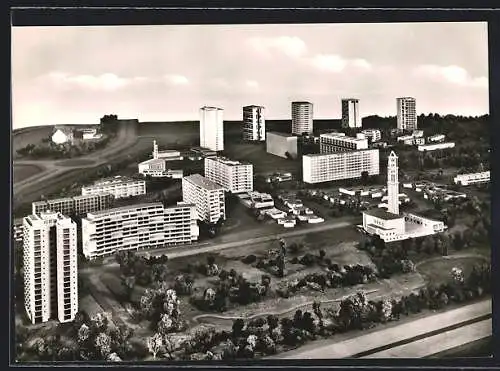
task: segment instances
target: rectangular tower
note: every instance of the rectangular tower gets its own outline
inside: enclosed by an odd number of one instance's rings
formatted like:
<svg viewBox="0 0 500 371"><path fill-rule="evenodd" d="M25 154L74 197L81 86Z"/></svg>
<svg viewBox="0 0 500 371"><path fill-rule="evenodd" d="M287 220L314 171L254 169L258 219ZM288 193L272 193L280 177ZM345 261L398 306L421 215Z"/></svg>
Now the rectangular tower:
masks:
<svg viewBox="0 0 500 371"><path fill-rule="evenodd" d="M193 174L182 179L182 187L183 201L194 204L196 208L198 219L207 223L217 223L220 219L224 220L226 218L225 213L225 195L224 188L216 183L198 174Z"/></svg>
<svg viewBox="0 0 500 371"><path fill-rule="evenodd" d="M204 107L200 108L200 147L207 148L216 151L224 151L224 139L223 116L223 109L221 108L204 106Z"/></svg>
<svg viewBox="0 0 500 371"><path fill-rule="evenodd" d="M77 246L77 227L75 222L59 213L47 211L37 215L31 215L23 219L24 239L24 299L26 313L33 324L47 321L52 318L56 318L61 322L68 322L73 320L78 310Z"/></svg>
<svg viewBox="0 0 500 371"><path fill-rule="evenodd" d="M205 158L204 162L205 172L205 177L210 180L222 186L227 192L236 193L249 192L253 191L253 165L249 163L243 163L239 161L235 161L220 157L215 157L213 158Z"/></svg>
<svg viewBox="0 0 500 371"><path fill-rule="evenodd" d="M399 191L398 168L398 156L392 150L388 158L387 179L388 205L388 212L399 216Z"/></svg>
<svg viewBox="0 0 500 371"><path fill-rule="evenodd" d="M335 132L331 133L325 133L320 135L320 153L328 153L357 150L368 149L368 139L362 135L362 138L358 132L358 137L351 137L347 136L343 133L338 133Z"/></svg>
<svg viewBox="0 0 500 371"><path fill-rule="evenodd" d="M341 100L342 112L342 120L341 120L343 128L361 128L362 124L359 111L359 99L349 98L345 98Z"/></svg>
<svg viewBox="0 0 500 371"><path fill-rule="evenodd" d="M417 130L416 102L415 98L409 97L396 98L397 102L397 129L407 131L412 131Z"/></svg>
<svg viewBox="0 0 500 371"><path fill-rule="evenodd" d="M261 106L251 105L243 107L243 119L242 134L243 140L248 141L265 141L266 135L265 121L264 112L265 108Z"/></svg>
<svg viewBox="0 0 500 371"><path fill-rule="evenodd" d="M292 123L292 134L301 135L305 133L309 134L313 134L313 104L309 102L297 101L291 103Z"/></svg>

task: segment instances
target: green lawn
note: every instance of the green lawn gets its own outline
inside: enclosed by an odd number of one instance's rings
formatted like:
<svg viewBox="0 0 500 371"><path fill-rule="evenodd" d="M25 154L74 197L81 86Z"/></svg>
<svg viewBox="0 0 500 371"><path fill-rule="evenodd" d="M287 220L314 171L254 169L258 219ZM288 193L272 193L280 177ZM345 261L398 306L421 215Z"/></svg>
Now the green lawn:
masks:
<svg viewBox="0 0 500 371"><path fill-rule="evenodd" d="M20 182L33 176L43 171L43 167L42 166L30 165L14 165L13 168L13 182L14 184L18 182Z"/></svg>
<svg viewBox="0 0 500 371"><path fill-rule="evenodd" d="M37 144L41 143L42 139L46 138L53 133L54 126L37 126L35 127L24 128L17 130L13 131L12 136L12 152L14 157L17 150L24 147L29 144L37 145Z"/></svg>
<svg viewBox="0 0 500 371"><path fill-rule="evenodd" d="M447 257L438 257L422 263L417 266L417 270L425 277L427 282L437 285L448 282L451 278L451 270L455 267L462 269L465 277L469 276L474 265L480 263L487 261L478 257L462 257L454 258L452 255Z"/></svg>

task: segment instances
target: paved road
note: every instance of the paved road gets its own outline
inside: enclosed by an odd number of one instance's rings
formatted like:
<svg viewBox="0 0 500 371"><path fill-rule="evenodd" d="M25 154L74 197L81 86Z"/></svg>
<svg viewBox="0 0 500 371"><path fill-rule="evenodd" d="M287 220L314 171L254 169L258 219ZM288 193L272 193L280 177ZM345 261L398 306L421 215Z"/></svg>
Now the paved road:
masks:
<svg viewBox="0 0 500 371"><path fill-rule="evenodd" d="M14 192L17 194L27 189L35 187L38 183L46 181L68 171L76 169L97 167L109 161L109 158L120 151L128 148L134 144L138 139L135 125L126 122L121 123L116 137L110 144L103 149L78 158L79 159L93 161L87 165L61 166L56 163L61 161L47 160L17 160L12 163L15 165L32 165L41 166L46 169L42 172L14 184Z"/></svg>
<svg viewBox="0 0 500 371"><path fill-rule="evenodd" d="M452 310L418 319L398 326L385 329L343 341L335 343L333 338L331 344L324 346L316 347L312 344L308 347L307 345L299 349L284 353L276 357L282 359L319 359L348 358L386 344L412 338L417 336L426 334L430 331L448 327L456 324L488 314L492 313L491 299L472 304Z"/></svg>
<svg viewBox="0 0 500 371"><path fill-rule="evenodd" d="M479 340L483 339L492 335L492 318L468 325L436 335L417 340L413 342L368 355L361 358L423 358Z"/></svg>
<svg viewBox="0 0 500 371"><path fill-rule="evenodd" d="M274 233L270 235L243 240L217 244L199 245L188 245L180 247L156 249L154 250L141 251L137 254L147 254L154 256L167 255L171 259L187 256L219 251L226 249L277 240L281 238L286 238L298 236L310 233L315 233L333 230L352 226L352 224L348 222L325 222L320 225L283 232L278 234Z"/></svg>

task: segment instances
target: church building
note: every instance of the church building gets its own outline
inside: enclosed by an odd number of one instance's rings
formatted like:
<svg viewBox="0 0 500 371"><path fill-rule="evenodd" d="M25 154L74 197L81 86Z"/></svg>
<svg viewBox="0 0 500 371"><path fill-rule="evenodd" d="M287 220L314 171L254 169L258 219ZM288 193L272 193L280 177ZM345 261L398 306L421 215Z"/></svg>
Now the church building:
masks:
<svg viewBox="0 0 500 371"><path fill-rule="evenodd" d="M388 157L387 180L387 192L388 204L387 211L382 209L372 209L363 212L363 230L370 235L377 235L386 242L398 241L430 235L444 231L446 227L443 222L431 219L412 213L406 213L400 214L399 209L399 199L398 158L393 150Z"/></svg>

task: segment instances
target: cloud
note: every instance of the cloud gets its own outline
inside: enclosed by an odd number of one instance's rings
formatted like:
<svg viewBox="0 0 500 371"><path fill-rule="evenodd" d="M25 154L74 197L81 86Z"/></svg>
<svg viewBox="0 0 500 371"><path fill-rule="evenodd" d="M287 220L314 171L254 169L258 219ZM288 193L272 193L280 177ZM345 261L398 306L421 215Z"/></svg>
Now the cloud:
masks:
<svg viewBox="0 0 500 371"><path fill-rule="evenodd" d="M368 70L370 70L372 69L372 65L367 61L365 59L361 59L357 58L359 59L354 59L352 62L352 64L356 67Z"/></svg>
<svg viewBox="0 0 500 371"><path fill-rule="evenodd" d="M307 45L302 39L298 37L284 36L278 37L271 37L267 38L263 37L253 37L247 40L248 42L252 48L253 48L257 51L267 53L275 51L281 52L289 57L296 58L300 57L306 53L307 49Z"/></svg>
<svg viewBox="0 0 500 371"><path fill-rule="evenodd" d="M417 77L422 77L432 79L438 81L445 81L452 84L464 86L487 88L488 86L488 77L472 77L467 70L459 66L453 65L447 66L443 66L428 64L416 67L413 71L413 75Z"/></svg>
<svg viewBox="0 0 500 371"><path fill-rule="evenodd" d="M123 78L111 73L105 73L97 76L85 74L74 75L63 72L52 72L43 77L56 85L64 87L75 86L95 90L111 91L123 88L132 84L142 83L148 80L147 78L143 77Z"/></svg>
<svg viewBox="0 0 500 371"><path fill-rule="evenodd" d="M343 59L337 55L325 55L321 54L317 55L311 59L311 64L315 67L321 70L331 72L340 72L344 70L347 65L347 61Z"/></svg>
<svg viewBox="0 0 500 371"><path fill-rule="evenodd" d="M358 68L362 70L370 70L372 67L370 63L364 59L346 59L338 55L332 54L318 54L311 58L310 61L311 65L318 69L322 71L337 73L344 71L347 67L353 67Z"/></svg>
<svg viewBox="0 0 500 371"><path fill-rule="evenodd" d="M174 85L185 85L189 84L189 79L186 77L182 75L172 74L174 75L165 75L164 77L167 82Z"/></svg>
<svg viewBox="0 0 500 371"><path fill-rule="evenodd" d="M245 83L246 86L253 89L258 89L259 87L259 83L257 81L253 80L247 80Z"/></svg>

